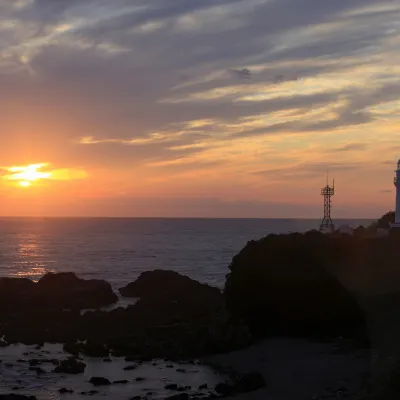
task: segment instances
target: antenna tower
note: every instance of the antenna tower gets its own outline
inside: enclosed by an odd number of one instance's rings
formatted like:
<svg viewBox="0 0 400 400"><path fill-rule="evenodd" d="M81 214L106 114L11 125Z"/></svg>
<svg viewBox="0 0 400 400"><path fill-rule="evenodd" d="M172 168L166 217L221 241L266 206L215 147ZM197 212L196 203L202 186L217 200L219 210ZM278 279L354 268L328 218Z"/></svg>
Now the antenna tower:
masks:
<svg viewBox="0 0 400 400"><path fill-rule="evenodd" d="M320 226L320 231L325 232L334 232L334 225L331 217L332 201L332 197L335 193L334 179L331 187L329 184L329 173L327 173L327 179L326 186L321 189L321 195L324 196L324 216Z"/></svg>

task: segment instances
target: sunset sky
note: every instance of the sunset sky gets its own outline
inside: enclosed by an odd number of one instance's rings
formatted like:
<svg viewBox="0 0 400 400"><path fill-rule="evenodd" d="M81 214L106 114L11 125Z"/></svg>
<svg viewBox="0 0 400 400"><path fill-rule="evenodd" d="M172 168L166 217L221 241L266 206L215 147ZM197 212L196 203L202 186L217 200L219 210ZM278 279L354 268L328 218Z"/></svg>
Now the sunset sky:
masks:
<svg viewBox="0 0 400 400"><path fill-rule="evenodd" d="M325 183L326 168L335 179L337 192L334 201L334 217L376 217L394 207L393 172L400 154L400 1L372 0L0 0L0 214L7 216L145 216L222 217L322 217L320 189Z"/></svg>

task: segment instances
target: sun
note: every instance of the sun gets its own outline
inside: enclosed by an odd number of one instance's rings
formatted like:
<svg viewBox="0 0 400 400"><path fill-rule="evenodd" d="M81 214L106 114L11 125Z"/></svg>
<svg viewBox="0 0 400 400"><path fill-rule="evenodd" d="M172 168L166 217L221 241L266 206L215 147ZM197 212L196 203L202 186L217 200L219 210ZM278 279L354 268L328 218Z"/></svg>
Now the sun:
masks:
<svg viewBox="0 0 400 400"><path fill-rule="evenodd" d="M19 186L24 187L29 187L33 184L31 182L27 181L20 181L18 184Z"/></svg>
<svg viewBox="0 0 400 400"><path fill-rule="evenodd" d="M52 175L51 172L47 172L41 171L49 165L45 163L41 164L32 164L25 166L15 166L7 168L9 174L5 177L11 181L17 181L18 186L25 188L32 186L36 182L43 179L50 179Z"/></svg>

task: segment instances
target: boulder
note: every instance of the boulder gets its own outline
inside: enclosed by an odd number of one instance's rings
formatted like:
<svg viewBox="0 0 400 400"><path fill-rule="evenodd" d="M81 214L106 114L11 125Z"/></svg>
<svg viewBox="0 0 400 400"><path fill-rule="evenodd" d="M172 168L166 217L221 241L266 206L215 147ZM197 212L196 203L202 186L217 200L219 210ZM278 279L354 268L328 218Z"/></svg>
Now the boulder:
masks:
<svg viewBox="0 0 400 400"><path fill-rule="evenodd" d="M167 384L165 387L166 390L174 390L174 391L178 389L178 385L176 384Z"/></svg>
<svg viewBox="0 0 400 400"><path fill-rule="evenodd" d="M111 383L108 379L101 377L93 377L88 381L95 386L106 386L111 385Z"/></svg>
<svg viewBox="0 0 400 400"><path fill-rule="evenodd" d="M118 298L112 290L111 286L108 282L101 280L86 280L78 278L74 273L49 273L39 280L37 284L36 296L32 300L36 305L46 306L50 305L53 307L71 309L85 309L98 308L109 305L116 302Z"/></svg>
<svg viewBox="0 0 400 400"><path fill-rule="evenodd" d="M136 281L129 284L124 288L120 289L120 293L125 296L140 297L140 300L130 309L137 319L146 324L150 323L154 326L171 326L180 323L191 324L189 323L204 324L206 321L211 327L211 320L219 312L223 309L223 297L219 289L198 282L173 271L157 270L142 273Z"/></svg>
<svg viewBox="0 0 400 400"><path fill-rule="evenodd" d="M332 237L315 232L305 234L271 235L261 240L249 242L243 250L233 258L225 287L225 295L227 307L234 319L244 320L250 328L252 334L258 337L273 335L307 337L359 337L365 335L366 330L363 312L355 299L327 269L344 262L348 262L368 244L347 235Z"/></svg>
<svg viewBox="0 0 400 400"><path fill-rule="evenodd" d="M71 389L72 390L65 388L60 388L59 391L60 394L71 394L75 392Z"/></svg>
<svg viewBox="0 0 400 400"><path fill-rule="evenodd" d="M234 387L228 383L222 382L223 383L219 383L215 386L214 391L218 394L222 396L227 396L233 393L234 391Z"/></svg>
<svg viewBox="0 0 400 400"><path fill-rule="evenodd" d="M55 368L53 372L57 373L74 374L78 374L83 373L87 365L82 362L80 362L73 358L69 358L69 359L61 361L57 367Z"/></svg>
<svg viewBox="0 0 400 400"><path fill-rule="evenodd" d="M16 394L0 394L0 400L37 400L37 397L35 396L28 396Z"/></svg>
<svg viewBox="0 0 400 400"><path fill-rule="evenodd" d="M220 291L216 288L211 287L208 285L200 283L188 277L173 271L165 270L155 270L142 273L136 281L130 283L119 290L122 296L127 297L137 297L141 299L154 299L165 298L179 300L182 298L191 298L195 296L219 298Z"/></svg>
<svg viewBox="0 0 400 400"><path fill-rule="evenodd" d="M114 303L118 300L118 296L113 292L111 286L108 282L100 280L86 280L78 278L74 273L49 273L40 279L37 284L28 279L22 278L0 278L0 311L4 311L13 312L18 311L25 312L28 310L71 309L99 308Z"/></svg>

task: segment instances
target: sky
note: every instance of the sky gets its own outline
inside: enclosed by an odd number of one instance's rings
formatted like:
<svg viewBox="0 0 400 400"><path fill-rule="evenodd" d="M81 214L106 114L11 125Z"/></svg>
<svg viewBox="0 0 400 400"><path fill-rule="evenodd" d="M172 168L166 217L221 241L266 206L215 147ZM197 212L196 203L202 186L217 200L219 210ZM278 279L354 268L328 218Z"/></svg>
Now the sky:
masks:
<svg viewBox="0 0 400 400"><path fill-rule="evenodd" d="M377 217L394 207L393 177L400 150L400 0L0 0L0 214L7 216L104 216L225 217L322 217L323 204L319 189L326 184L326 171L335 178L334 217Z"/></svg>

